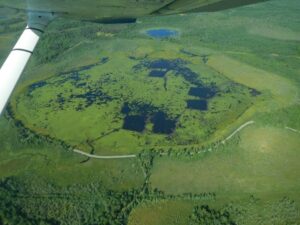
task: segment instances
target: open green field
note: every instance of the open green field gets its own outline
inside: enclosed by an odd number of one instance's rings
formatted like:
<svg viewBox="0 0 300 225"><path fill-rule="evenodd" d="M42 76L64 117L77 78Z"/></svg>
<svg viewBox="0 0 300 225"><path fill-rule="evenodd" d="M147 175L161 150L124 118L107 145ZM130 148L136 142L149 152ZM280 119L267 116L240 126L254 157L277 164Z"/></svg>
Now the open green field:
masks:
<svg viewBox="0 0 300 225"><path fill-rule="evenodd" d="M63 19L58 19L51 24L41 40L12 97L6 112L0 119L0 224L94 225L161 225L238 224L265 225L300 224L300 181L299 177L300 165L298 161L300 154L300 36L298 12L300 8L298 0L272 0L265 3L215 13L185 14L157 18L153 17L139 19L136 24L119 24L107 25ZM13 14L5 8L0 8L0 63L4 60L24 26L25 15L16 9ZM149 30L162 28L172 31L175 35L165 38L155 38L146 34ZM131 158L99 159L103 156L127 156Z"/></svg>
<svg viewBox="0 0 300 225"><path fill-rule="evenodd" d="M194 208L198 205L207 205L213 210L219 211L215 216L226 212L230 215L227 219L239 224L293 224L293 221L299 221L299 189L300 182L298 174L299 168L298 158L300 146L299 139L299 134L288 130L266 126L252 125L242 131L239 138L231 139L227 144L220 146L210 153L206 153L199 159L167 157L161 157L154 160L153 167L150 178L150 182L153 189L158 189L169 195L180 196L186 193L205 193L212 192L216 193L216 198L210 201L204 200L196 201L196 197L186 205L180 206L184 208ZM159 213L155 220L148 220L144 224L192 224L193 210L181 211L170 203L161 204L157 202L152 204L141 205L138 209L133 211L131 217L133 217L129 224L136 224L135 220L141 220L161 207L168 212ZM208 219L203 222L198 224L210 224ZM168 215L178 215L178 219L174 216ZM177 222L185 220L190 222Z"/></svg>
<svg viewBox="0 0 300 225"><path fill-rule="evenodd" d="M281 129L270 127L260 127L257 125L252 125L241 132L239 144L235 147L230 144L218 148L213 152L204 156L200 159L196 160L181 160L163 157L154 161L154 165L150 179L151 184L154 187L171 194L188 193L199 193L212 191L217 193L221 193L227 196L235 195L238 193L242 193L246 194L250 193L265 194L288 194L297 196L300 183L298 175L299 165L296 161L300 146L299 141L299 134L285 129Z"/></svg>

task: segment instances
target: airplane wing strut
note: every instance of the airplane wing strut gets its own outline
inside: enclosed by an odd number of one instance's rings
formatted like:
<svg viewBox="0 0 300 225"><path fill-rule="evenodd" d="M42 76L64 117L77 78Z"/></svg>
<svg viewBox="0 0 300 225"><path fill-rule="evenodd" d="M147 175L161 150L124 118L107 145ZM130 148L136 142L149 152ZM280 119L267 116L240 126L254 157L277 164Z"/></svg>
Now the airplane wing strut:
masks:
<svg viewBox="0 0 300 225"><path fill-rule="evenodd" d="M28 24L21 36L10 53L0 70L0 114L2 113L19 79L37 44L44 30L49 23L56 16L52 13L48 13L31 12L29 15Z"/></svg>

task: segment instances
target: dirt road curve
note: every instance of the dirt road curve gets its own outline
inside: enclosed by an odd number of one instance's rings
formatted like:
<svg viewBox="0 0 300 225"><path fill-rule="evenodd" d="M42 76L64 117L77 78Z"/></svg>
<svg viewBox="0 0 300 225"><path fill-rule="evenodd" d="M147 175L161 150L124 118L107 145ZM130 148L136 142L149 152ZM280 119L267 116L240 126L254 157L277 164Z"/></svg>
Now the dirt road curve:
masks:
<svg viewBox="0 0 300 225"><path fill-rule="evenodd" d="M137 157L137 156L133 154L131 155L122 155L108 156L104 156L94 155L87 153L84 152L77 149L74 149L73 152L86 156L91 158L102 159L118 159L133 158Z"/></svg>
<svg viewBox="0 0 300 225"><path fill-rule="evenodd" d="M247 122L242 125L232 133L232 134L222 141L222 143L224 143L229 140L237 133L243 129L247 126L256 123L253 121L249 121Z"/></svg>

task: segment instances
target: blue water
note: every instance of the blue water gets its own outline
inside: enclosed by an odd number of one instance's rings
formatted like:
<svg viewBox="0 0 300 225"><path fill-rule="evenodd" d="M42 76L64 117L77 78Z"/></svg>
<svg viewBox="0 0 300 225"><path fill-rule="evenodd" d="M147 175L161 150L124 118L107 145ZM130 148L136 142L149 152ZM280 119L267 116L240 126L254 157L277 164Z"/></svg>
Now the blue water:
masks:
<svg viewBox="0 0 300 225"><path fill-rule="evenodd" d="M188 95L189 93L189 95L198 97L207 99L211 98L215 96L217 92L216 88L212 86L197 86L199 87L194 87L190 88Z"/></svg>
<svg viewBox="0 0 300 225"><path fill-rule="evenodd" d="M144 130L146 125L146 121L147 117L143 115L127 115L124 120L123 129L134 131L141 132L145 131Z"/></svg>
<svg viewBox="0 0 300 225"><path fill-rule="evenodd" d="M162 29L153 29L149 30L145 33L148 33L146 34L154 38L165 38L178 36L178 31L169 29L165 29L161 28Z"/></svg>
<svg viewBox="0 0 300 225"><path fill-rule="evenodd" d="M203 111L209 110L208 109L207 100L187 100L187 108L192 109Z"/></svg>
<svg viewBox="0 0 300 225"><path fill-rule="evenodd" d="M132 103L125 102L120 112L126 115L124 119L123 129L128 130L139 132L144 132L147 122L152 122L153 126L152 132L159 134L172 134L176 127L176 119L169 118L169 116L163 111L151 105L140 102L136 102Z"/></svg>

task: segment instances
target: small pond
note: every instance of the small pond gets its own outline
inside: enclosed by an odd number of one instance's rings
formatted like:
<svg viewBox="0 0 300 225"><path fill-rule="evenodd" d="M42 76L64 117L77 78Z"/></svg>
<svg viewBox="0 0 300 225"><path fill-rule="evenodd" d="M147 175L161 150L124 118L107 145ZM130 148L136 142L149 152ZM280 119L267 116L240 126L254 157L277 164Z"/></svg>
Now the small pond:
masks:
<svg viewBox="0 0 300 225"><path fill-rule="evenodd" d="M187 100L187 108L192 109L203 111L209 110L208 109L208 105L206 100Z"/></svg>
<svg viewBox="0 0 300 225"><path fill-rule="evenodd" d="M158 111L160 112L155 113L152 118L151 121L152 122L154 126L153 127L153 132L155 133L166 134L170 134L175 130L176 124L176 120L174 120L168 119L167 115L162 111Z"/></svg>
<svg viewBox="0 0 300 225"><path fill-rule="evenodd" d="M147 117L140 115L135 115L129 116L130 115L126 116L124 120L123 129L139 132L143 132L145 128L146 122Z"/></svg>
<svg viewBox="0 0 300 225"><path fill-rule="evenodd" d="M142 102L136 103L137 102L131 103L125 102L120 112L126 115L124 119L123 129L128 130L139 132L143 132L145 130L147 121L153 124L152 132L159 134L172 134L176 127L176 120L169 118L167 114L163 111L149 104L141 103Z"/></svg>
<svg viewBox="0 0 300 225"><path fill-rule="evenodd" d="M206 99L214 97L216 93L217 93L216 88L212 87L206 87L203 86L199 87L194 87L190 88L188 95L189 93L189 95L198 97L202 98L206 98Z"/></svg>
<svg viewBox="0 0 300 225"><path fill-rule="evenodd" d="M178 31L170 29L162 28L158 29L151 29L146 31L146 34L154 38L164 38L175 37L179 35Z"/></svg>

